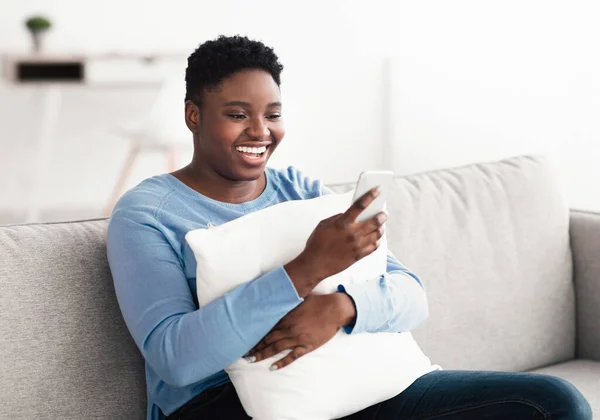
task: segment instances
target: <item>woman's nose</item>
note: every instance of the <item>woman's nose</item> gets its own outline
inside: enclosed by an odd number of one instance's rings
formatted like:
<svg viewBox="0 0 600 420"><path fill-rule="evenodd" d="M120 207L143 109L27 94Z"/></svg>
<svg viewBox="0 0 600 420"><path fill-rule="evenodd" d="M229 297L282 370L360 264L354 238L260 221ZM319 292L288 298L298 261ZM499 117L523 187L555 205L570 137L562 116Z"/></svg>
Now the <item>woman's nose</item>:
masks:
<svg viewBox="0 0 600 420"><path fill-rule="evenodd" d="M261 119L254 119L246 130L249 137L261 140L269 136L270 131L265 121Z"/></svg>

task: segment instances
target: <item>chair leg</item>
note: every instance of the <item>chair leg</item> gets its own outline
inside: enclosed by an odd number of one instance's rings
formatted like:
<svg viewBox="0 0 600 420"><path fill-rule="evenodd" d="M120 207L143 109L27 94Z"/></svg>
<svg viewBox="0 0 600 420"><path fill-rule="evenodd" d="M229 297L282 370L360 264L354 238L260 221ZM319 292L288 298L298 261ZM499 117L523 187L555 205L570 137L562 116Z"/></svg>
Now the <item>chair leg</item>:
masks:
<svg viewBox="0 0 600 420"><path fill-rule="evenodd" d="M105 209L104 215L109 218L116 203L120 197L126 185L126 183L130 176L135 162L140 154L140 146L135 147L131 148L119 175L117 182L114 187L112 192L108 203Z"/></svg>

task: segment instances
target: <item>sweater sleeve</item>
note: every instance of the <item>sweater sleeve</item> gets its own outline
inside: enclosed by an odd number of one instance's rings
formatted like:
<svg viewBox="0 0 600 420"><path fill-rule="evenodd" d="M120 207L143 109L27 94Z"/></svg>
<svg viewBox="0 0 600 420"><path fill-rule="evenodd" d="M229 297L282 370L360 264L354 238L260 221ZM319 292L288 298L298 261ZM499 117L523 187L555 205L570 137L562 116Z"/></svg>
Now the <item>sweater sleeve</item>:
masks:
<svg viewBox="0 0 600 420"><path fill-rule="evenodd" d="M197 309L179 258L164 234L158 229L151 215L143 213L132 215L116 212L109 223L107 241L107 253L116 293L121 310L129 330L146 361L165 383L175 387L182 387L192 384L220 371L242 356L270 331L279 320L302 301L283 267L279 267L249 282L239 286L222 297L201 308Z"/></svg>
<svg viewBox="0 0 600 420"><path fill-rule="evenodd" d="M363 283L345 286L339 285L338 291L347 293L353 299L356 309L356 318L354 326L345 327L346 333L374 332L399 332L410 331L427 318L428 314L428 306L425 291L419 279L407 269L390 253L388 255L387 272L383 275Z"/></svg>

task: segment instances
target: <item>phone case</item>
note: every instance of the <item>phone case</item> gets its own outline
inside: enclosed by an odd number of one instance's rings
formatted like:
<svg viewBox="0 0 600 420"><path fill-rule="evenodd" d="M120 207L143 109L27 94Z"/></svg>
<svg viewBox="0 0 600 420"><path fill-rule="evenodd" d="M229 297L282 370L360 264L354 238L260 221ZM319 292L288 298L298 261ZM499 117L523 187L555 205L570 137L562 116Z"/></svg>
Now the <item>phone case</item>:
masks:
<svg viewBox="0 0 600 420"><path fill-rule="evenodd" d="M357 217L356 221L359 222L370 219L385 209L387 198L393 179L393 172L389 171L364 171L359 177L355 191L353 202L357 200L370 190L378 186L382 188L380 195Z"/></svg>

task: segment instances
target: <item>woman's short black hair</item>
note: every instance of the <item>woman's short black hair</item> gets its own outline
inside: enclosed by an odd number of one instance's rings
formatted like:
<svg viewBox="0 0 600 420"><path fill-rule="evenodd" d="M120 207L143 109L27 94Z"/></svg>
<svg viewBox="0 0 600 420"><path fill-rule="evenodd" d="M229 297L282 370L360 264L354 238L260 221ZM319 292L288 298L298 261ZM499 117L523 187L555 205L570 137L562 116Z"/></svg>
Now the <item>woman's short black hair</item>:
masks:
<svg viewBox="0 0 600 420"><path fill-rule="evenodd" d="M221 35L217 39L208 41L200 45L188 58L188 64L185 77L186 85L186 99L200 105L204 90L216 88L226 78L236 72L249 69L261 69L270 73L276 83L280 86L280 75L283 68L272 48L265 46L262 42L251 40L244 36L225 36Z"/></svg>

